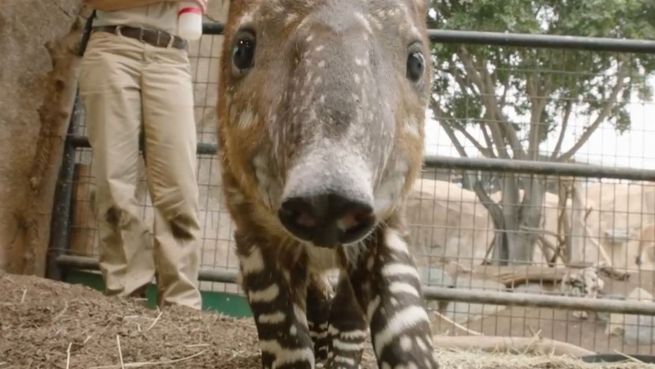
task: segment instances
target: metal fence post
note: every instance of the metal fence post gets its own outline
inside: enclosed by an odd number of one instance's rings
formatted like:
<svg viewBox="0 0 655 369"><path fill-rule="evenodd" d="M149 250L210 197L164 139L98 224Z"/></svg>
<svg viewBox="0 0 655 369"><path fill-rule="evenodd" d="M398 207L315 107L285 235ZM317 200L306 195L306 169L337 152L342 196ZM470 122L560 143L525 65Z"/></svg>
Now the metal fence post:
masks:
<svg viewBox="0 0 655 369"><path fill-rule="evenodd" d="M64 147L63 158L55 190L54 203L51 224L51 231L49 245L46 275L49 279L62 280L64 276L63 269L57 262L57 258L61 255L65 254L69 247L71 218L72 196L74 182L75 166L75 147L70 138L79 122L82 114L78 95L76 97Z"/></svg>

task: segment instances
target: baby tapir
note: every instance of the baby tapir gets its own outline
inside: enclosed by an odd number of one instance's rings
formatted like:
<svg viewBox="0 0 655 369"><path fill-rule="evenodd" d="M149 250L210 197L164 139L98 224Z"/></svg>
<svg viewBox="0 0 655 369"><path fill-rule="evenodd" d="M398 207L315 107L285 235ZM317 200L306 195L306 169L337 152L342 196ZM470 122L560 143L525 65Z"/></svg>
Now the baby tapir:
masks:
<svg viewBox="0 0 655 369"><path fill-rule="evenodd" d="M425 111L431 88L431 62L425 22L427 7L425 0L232 0L226 25L219 86L219 152L226 203L236 226L235 236L242 285L255 318L264 368L359 368L363 348L369 331L380 368L436 369L428 316L424 307L418 274L407 246L403 207L422 162ZM339 278L334 291L324 277L327 272L339 270Z"/></svg>

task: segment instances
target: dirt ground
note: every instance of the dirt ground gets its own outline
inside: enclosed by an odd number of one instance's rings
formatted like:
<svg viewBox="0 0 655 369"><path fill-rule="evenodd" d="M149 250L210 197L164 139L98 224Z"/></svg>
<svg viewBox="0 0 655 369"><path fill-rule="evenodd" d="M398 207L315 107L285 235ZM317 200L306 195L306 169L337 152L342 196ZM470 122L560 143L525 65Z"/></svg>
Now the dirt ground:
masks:
<svg viewBox="0 0 655 369"><path fill-rule="evenodd" d="M171 308L160 312L143 307L138 302L106 297L88 287L66 284L38 278L5 274L0 274L0 369L76 368L97 369L121 368L121 357L125 368L175 368L256 369L260 368L255 329L251 319L235 320L210 312L197 312L183 308ZM443 368L597 368L601 366L584 365L577 361L563 358L518 356L462 352L439 352L438 356ZM622 365L604 366L602 368L624 368L653 367L635 363ZM376 368L368 350L363 368Z"/></svg>

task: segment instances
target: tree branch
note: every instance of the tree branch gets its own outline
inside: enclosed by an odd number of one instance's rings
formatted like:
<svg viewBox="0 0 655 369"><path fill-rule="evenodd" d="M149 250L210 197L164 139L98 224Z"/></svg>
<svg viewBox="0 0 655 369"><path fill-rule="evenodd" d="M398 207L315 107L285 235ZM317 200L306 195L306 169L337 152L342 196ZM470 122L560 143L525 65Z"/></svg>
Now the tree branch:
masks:
<svg viewBox="0 0 655 369"><path fill-rule="evenodd" d="M566 152L559 156L558 161L564 161L569 160L588 140L597 128L605 121L616 104L618 96L625 86L625 79L627 75L627 68L623 61L619 66L617 77L617 81L612 90L608 99L592 124L586 128L579 140Z"/></svg>
<svg viewBox="0 0 655 369"><path fill-rule="evenodd" d="M477 141L470 141L475 145L477 144L476 148L482 152L486 157L496 158L497 156L494 150L494 146L493 141L489 135L487 128L489 124L481 120L479 125L486 143L486 147L485 147ZM475 84L471 85L470 80L467 80L464 76L465 71L460 72L455 68L450 68L450 72L454 77L460 89L465 92L470 89L474 92L477 87ZM460 128L457 130L466 135L469 133ZM446 116L447 114L439 107L439 110ZM434 110L431 101L431 108ZM478 94L482 95L478 90ZM500 132L498 132L499 136Z"/></svg>
<svg viewBox="0 0 655 369"><path fill-rule="evenodd" d="M506 147L508 143L514 152L516 157L522 158L524 154L522 147L514 129L503 115L499 108L498 102L495 96L494 85L492 80L485 65L481 65L478 69L475 65L473 57L464 47L460 47L460 51L458 55L463 65L467 75L478 89L480 94L481 99L487 111L486 112L492 134L493 140L498 152L498 155L505 158L511 158Z"/></svg>
<svg viewBox="0 0 655 369"><path fill-rule="evenodd" d="M493 200L485 190L480 181L476 177L473 181L473 188L478 198L489 213L491 217L497 232L504 229L504 221L502 207ZM453 143L460 156L467 157L466 151L464 147L456 136L454 130L448 125L443 125L444 130ZM466 172L463 172L463 176L467 176ZM472 176L469 176L469 181Z"/></svg>
<svg viewBox="0 0 655 369"><path fill-rule="evenodd" d="M483 122L480 122L480 128L482 132L485 142L490 151L490 157L494 158L498 158L493 149L495 147L493 146L493 142L488 131L489 128L487 123Z"/></svg>
<svg viewBox="0 0 655 369"><path fill-rule="evenodd" d="M539 150L542 125L542 118L547 102L545 96L549 95L550 91L549 82L547 81L542 84L535 80L535 73L531 73L527 75L526 88L531 105L531 115L529 132L528 137L528 154L531 160L538 160L539 156ZM542 88L539 87L541 84Z"/></svg>
<svg viewBox="0 0 655 369"><path fill-rule="evenodd" d="M495 94L495 89L496 83L495 78L488 70L485 65L481 61L479 68L482 74L484 81L488 87L490 101L494 108L492 111L497 121L503 130L508 141L514 153L516 158L523 158L525 155L522 145L515 130L505 115L503 114L502 109L504 105L499 104Z"/></svg>
<svg viewBox="0 0 655 369"><path fill-rule="evenodd" d="M565 137L572 110L572 100L568 99L565 106L564 111L562 122L562 127L555 147L551 155L551 160L555 160L559 154L563 143L564 137Z"/></svg>
<svg viewBox="0 0 655 369"><path fill-rule="evenodd" d="M454 117L450 116L440 107L438 103L434 97L431 97L430 106L431 110L437 114L437 118L441 119L442 121L449 120L453 121L452 125L457 131L461 132L464 136L480 153L486 157L494 157L493 151L488 148L484 147L479 141L475 139L471 133L467 131L465 127L460 124ZM450 124L445 123L441 126L446 125L451 126Z"/></svg>

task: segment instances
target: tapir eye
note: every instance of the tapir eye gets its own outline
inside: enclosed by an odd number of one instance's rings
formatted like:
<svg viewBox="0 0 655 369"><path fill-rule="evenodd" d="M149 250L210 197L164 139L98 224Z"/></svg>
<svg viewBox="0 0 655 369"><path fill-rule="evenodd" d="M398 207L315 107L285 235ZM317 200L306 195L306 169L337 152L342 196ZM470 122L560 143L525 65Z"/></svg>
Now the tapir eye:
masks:
<svg viewBox="0 0 655 369"><path fill-rule="evenodd" d="M414 51L409 54L407 61L407 78L414 82L418 82L423 75L425 67L425 59L422 52L418 51Z"/></svg>
<svg viewBox="0 0 655 369"><path fill-rule="evenodd" d="M244 72L251 68L254 64L254 60L256 44L256 39L254 33L247 31L241 31L236 35L232 52L232 61L234 66L238 72Z"/></svg>

